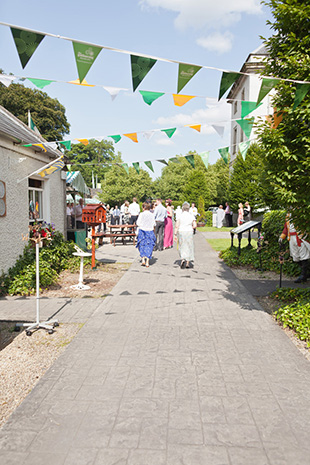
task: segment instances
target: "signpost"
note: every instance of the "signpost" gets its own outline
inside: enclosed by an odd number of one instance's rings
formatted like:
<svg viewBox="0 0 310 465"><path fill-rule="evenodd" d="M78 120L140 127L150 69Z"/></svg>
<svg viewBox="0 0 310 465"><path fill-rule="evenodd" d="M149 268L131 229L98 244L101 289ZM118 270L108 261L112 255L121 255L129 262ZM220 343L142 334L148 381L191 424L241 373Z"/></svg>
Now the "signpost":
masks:
<svg viewBox="0 0 310 465"><path fill-rule="evenodd" d="M259 229L258 230L258 233L260 233L261 227L261 221L252 221L254 220L246 222L245 223L235 228L230 231L231 237L231 247L233 247L233 244L234 234L238 234L238 244L239 242L238 249L238 256L240 255L241 251L241 244L242 234L247 231L248 231L248 244L251 245L251 230L255 228Z"/></svg>

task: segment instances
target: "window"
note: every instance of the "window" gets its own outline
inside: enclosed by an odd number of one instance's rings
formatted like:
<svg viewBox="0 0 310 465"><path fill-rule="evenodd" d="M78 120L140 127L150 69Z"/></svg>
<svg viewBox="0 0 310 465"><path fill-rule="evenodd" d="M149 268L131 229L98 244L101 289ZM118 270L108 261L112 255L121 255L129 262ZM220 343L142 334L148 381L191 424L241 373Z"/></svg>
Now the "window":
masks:
<svg viewBox="0 0 310 465"><path fill-rule="evenodd" d="M33 179L29 179L28 197L29 213L29 218L30 222L35 221L43 221L43 192L44 182L40 180Z"/></svg>

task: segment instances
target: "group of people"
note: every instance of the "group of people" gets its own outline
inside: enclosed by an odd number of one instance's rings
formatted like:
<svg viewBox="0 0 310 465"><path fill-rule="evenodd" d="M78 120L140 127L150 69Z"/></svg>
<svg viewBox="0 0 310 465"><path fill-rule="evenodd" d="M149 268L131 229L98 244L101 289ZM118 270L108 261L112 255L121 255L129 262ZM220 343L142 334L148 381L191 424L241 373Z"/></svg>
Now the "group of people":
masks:
<svg viewBox="0 0 310 465"><path fill-rule="evenodd" d="M141 258L141 265L148 267L154 250L161 251L173 247L173 241L179 241L179 252L181 260L180 264L181 268L185 267L189 268L194 259L194 248L193 235L196 228L196 217L190 210L190 205L186 202L183 203L182 208L177 208L176 220L174 229L174 213L171 199L166 200L165 205L162 204L162 200L159 197L154 204L147 202L143 202L143 211L139 216L137 222L138 230L137 245Z"/></svg>
<svg viewBox="0 0 310 465"><path fill-rule="evenodd" d="M83 200L81 197L76 205L75 206L73 202L67 202L67 209L66 213L67 217L67 228L70 229L81 229L85 228L85 224L82 222Z"/></svg>

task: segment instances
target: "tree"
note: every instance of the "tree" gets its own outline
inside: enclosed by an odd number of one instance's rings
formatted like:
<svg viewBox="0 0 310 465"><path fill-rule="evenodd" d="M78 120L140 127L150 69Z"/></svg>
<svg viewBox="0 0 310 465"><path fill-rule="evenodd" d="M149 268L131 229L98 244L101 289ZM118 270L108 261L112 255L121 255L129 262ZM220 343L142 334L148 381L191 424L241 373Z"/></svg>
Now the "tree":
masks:
<svg viewBox="0 0 310 465"><path fill-rule="evenodd" d="M276 195L280 203L287 208L292 207L294 222L299 229L310 233L310 178L309 174L310 160L310 91L294 110L295 91L301 87L294 83L282 81L276 86L277 92L273 101L274 106L278 114L282 116L282 121L275 130L269 123L261 123L260 134L262 146L266 156L267 171L272 179ZM271 7L274 22L268 22L275 34L264 42L270 56L262 74L282 78L305 81L310 81L310 38L309 29L310 3L297 0L271 0L264 3Z"/></svg>
<svg viewBox="0 0 310 465"><path fill-rule="evenodd" d="M266 175L264 153L258 144L252 144L247 151L246 159L244 160L241 154L238 153L233 166L230 178L229 195L229 202L232 209L237 211L239 202L249 201L250 204L253 210L267 206L277 208L278 204L274 196L274 190L272 184L270 184L269 179Z"/></svg>
<svg viewBox="0 0 310 465"><path fill-rule="evenodd" d="M11 84L8 88L0 83L0 104L28 126L28 110L30 110L32 119L42 136L48 141L63 140L64 135L68 134L70 126L65 115L65 108L57 99L53 99L46 93L39 90L33 90L20 84Z"/></svg>
<svg viewBox="0 0 310 465"><path fill-rule="evenodd" d="M214 197L212 201L213 204L220 205L220 204L224 205L228 198L229 184L229 163L226 164L222 158L216 161L215 164L208 166L208 179L210 180L212 179L215 186L215 192Z"/></svg>
<svg viewBox="0 0 310 465"><path fill-rule="evenodd" d="M206 205L210 205L213 201L216 191L214 182L210 182L210 178L207 177L207 173L201 169L197 168L192 170L189 176L186 184L183 189L183 200L198 205L199 198L202 197Z"/></svg>
<svg viewBox="0 0 310 465"><path fill-rule="evenodd" d="M138 201L142 202L149 198L153 198L152 180L149 174L145 170L140 169L139 175L134 168L130 167L129 170L129 174L127 174L124 168L114 164L107 172L101 187L102 187L102 192L99 196L102 201L111 205L120 205L126 200L131 201L133 197L137 197Z"/></svg>
<svg viewBox="0 0 310 465"><path fill-rule="evenodd" d="M92 186L92 175L96 180L96 175L101 184L105 175L110 169L107 165L110 163L122 163L120 152L116 156L115 152L113 142L103 140L99 142L93 139L92 138L86 146L81 143L73 145L71 150L65 153L67 158L68 158L72 171L76 170L81 172L87 185Z"/></svg>
<svg viewBox="0 0 310 465"><path fill-rule="evenodd" d="M179 163L176 163L169 161L167 166L164 167L162 171L161 177L154 181L154 190L155 196L159 197L163 199L171 198L175 204L181 204L183 200L183 188L190 173L192 169L190 165L184 157L177 157Z"/></svg>

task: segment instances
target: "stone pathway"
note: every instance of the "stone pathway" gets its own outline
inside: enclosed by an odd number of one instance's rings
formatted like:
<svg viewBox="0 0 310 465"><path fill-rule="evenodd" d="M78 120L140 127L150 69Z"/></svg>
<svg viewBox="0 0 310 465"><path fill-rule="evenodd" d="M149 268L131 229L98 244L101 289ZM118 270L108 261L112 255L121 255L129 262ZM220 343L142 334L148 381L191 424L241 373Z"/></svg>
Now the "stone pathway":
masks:
<svg viewBox="0 0 310 465"><path fill-rule="evenodd" d="M310 365L284 333L263 310L232 272L220 260L199 232L195 238L196 256L195 269L182 270L177 266L178 258L176 248L156 253L153 265L148 269L141 267L138 259L134 262L106 299L101 301L82 300L71 303L78 312L89 312L86 323L76 338L15 412L0 432L0 465L250 465L309 465L310 461Z"/></svg>

